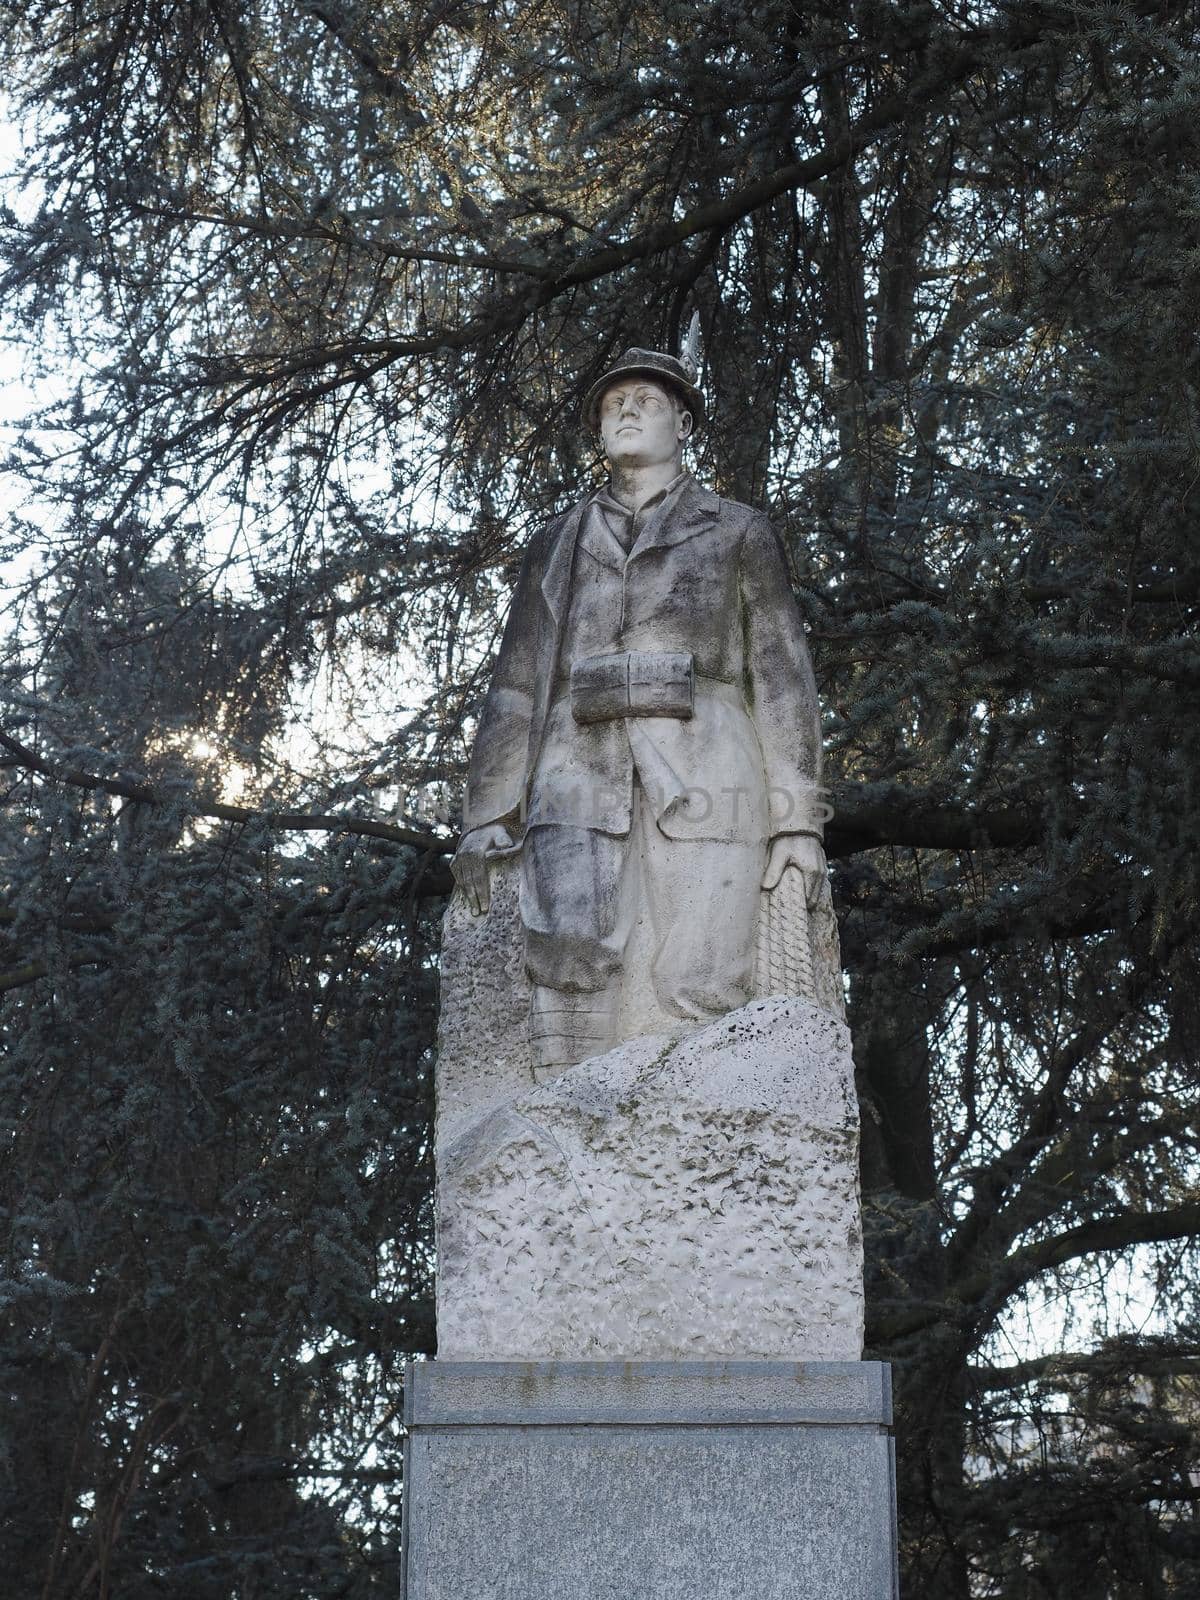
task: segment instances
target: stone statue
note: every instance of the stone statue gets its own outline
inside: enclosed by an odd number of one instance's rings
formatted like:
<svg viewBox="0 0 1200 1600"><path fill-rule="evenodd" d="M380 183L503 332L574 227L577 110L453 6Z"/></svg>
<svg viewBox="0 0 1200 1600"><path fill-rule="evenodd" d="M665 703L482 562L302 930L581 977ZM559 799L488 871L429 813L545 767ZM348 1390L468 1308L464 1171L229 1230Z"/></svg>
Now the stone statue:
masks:
<svg viewBox="0 0 1200 1600"><path fill-rule="evenodd" d="M662 352L631 348L589 390L583 412L604 443L611 479L533 538L523 565L472 754L452 896L443 927L437 1074L437 1315L439 1360L859 1359L863 1309L854 1078L823 848L818 705L805 637L777 537L763 514L707 491L683 467L683 447L705 418L694 368Z"/></svg>
<svg viewBox="0 0 1200 1600"><path fill-rule="evenodd" d="M688 1031L743 1006L756 994L801 994L840 1014L840 983L823 848L818 702L804 632L777 537L763 514L704 489L683 467L683 448L705 423L705 405L691 364L661 352L632 347L588 391L583 417L601 437L611 479L536 535L526 554L475 741L453 873L474 915L487 913L495 863L519 852L519 913L530 992L530 1056L538 1078L645 1034ZM813 977L813 942L825 984Z"/></svg>
<svg viewBox="0 0 1200 1600"><path fill-rule="evenodd" d="M682 448L705 418L694 367L661 352L630 348L586 395L585 418L602 436L611 479L534 538L526 555L473 750L452 896L443 922L436 1084L437 1359L410 1368L404 1388L407 1600L464 1594L600 1600L619 1591L676 1600L702 1593L775 1600L801 1592L863 1600L894 1600L893 1465L887 1370L861 1361L864 1320L857 1097L822 843L818 706L804 634L775 532L762 514L705 490L683 469ZM713 1477L743 1485L731 1531L710 1514Z"/></svg>

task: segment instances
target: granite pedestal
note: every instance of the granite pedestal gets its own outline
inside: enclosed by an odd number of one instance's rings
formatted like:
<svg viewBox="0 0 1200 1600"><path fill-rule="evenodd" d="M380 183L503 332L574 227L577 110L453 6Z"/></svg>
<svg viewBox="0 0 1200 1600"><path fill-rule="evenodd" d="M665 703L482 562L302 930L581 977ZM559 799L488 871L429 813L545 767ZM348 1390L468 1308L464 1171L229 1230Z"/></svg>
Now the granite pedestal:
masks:
<svg viewBox="0 0 1200 1600"><path fill-rule="evenodd" d="M687 1362L429 1362L409 1366L405 1393L405 1600L896 1600L895 1503L889 1367L876 1362L691 1361Z"/></svg>

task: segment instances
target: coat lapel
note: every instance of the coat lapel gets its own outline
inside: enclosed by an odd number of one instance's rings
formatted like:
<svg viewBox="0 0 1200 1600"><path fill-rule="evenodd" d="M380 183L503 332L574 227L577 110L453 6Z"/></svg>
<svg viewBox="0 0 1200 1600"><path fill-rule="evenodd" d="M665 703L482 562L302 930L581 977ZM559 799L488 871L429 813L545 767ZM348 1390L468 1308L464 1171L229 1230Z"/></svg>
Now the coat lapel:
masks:
<svg viewBox="0 0 1200 1600"><path fill-rule="evenodd" d="M627 557L625 550L610 528L606 517L593 507L584 512L577 540L577 548L586 552L601 565L614 572L621 573L624 569Z"/></svg>
<svg viewBox="0 0 1200 1600"><path fill-rule="evenodd" d="M541 592L557 629L561 626L568 603L574 552L582 519L587 502L585 499L565 514L553 544L541 581Z"/></svg>
<svg viewBox="0 0 1200 1600"><path fill-rule="evenodd" d="M650 520L642 530L630 553L629 560L645 555L649 550L674 546L710 528L719 515L721 502L718 496L689 478L665 513ZM542 594L557 630L562 625L568 605L574 553L588 504L586 498L565 513L554 540L541 581Z"/></svg>
<svg viewBox="0 0 1200 1600"><path fill-rule="evenodd" d="M630 561L652 550L676 545L708 529L718 517L721 503L718 496L689 478L680 490L673 503L664 509L664 513L651 519L642 530L630 553Z"/></svg>

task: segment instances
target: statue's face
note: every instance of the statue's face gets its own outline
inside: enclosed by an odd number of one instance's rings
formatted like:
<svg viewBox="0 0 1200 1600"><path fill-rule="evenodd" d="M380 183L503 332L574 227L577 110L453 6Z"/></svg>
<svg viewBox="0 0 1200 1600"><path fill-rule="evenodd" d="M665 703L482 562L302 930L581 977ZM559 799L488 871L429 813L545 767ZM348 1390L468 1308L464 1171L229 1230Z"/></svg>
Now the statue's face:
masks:
<svg viewBox="0 0 1200 1600"><path fill-rule="evenodd" d="M681 410L669 390L651 379L634 375L614 382L604 393L599 404L600 429L605 453L612 466L665 465L681 459L683 442L691 432L692 420L688 412Z"/></svg>

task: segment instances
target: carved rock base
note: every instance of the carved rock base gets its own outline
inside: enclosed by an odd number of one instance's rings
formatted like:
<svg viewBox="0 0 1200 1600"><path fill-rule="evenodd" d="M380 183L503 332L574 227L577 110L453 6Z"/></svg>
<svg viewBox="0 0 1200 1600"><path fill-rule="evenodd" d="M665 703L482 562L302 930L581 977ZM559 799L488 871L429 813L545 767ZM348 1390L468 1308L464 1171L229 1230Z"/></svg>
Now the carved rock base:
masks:
<svg viewBox="0 0 1200 1600"><path fill-rule="evenodd" d="M438 1194L438 1357L459 1360L690 1360L724 1357L854 1362L862 1352L863 1299L857 1152L858 1125L848 1033L842 1022L804 1000L758 1000L683 1038L636 1039L504 1101L440 1144Z"/></svg>

